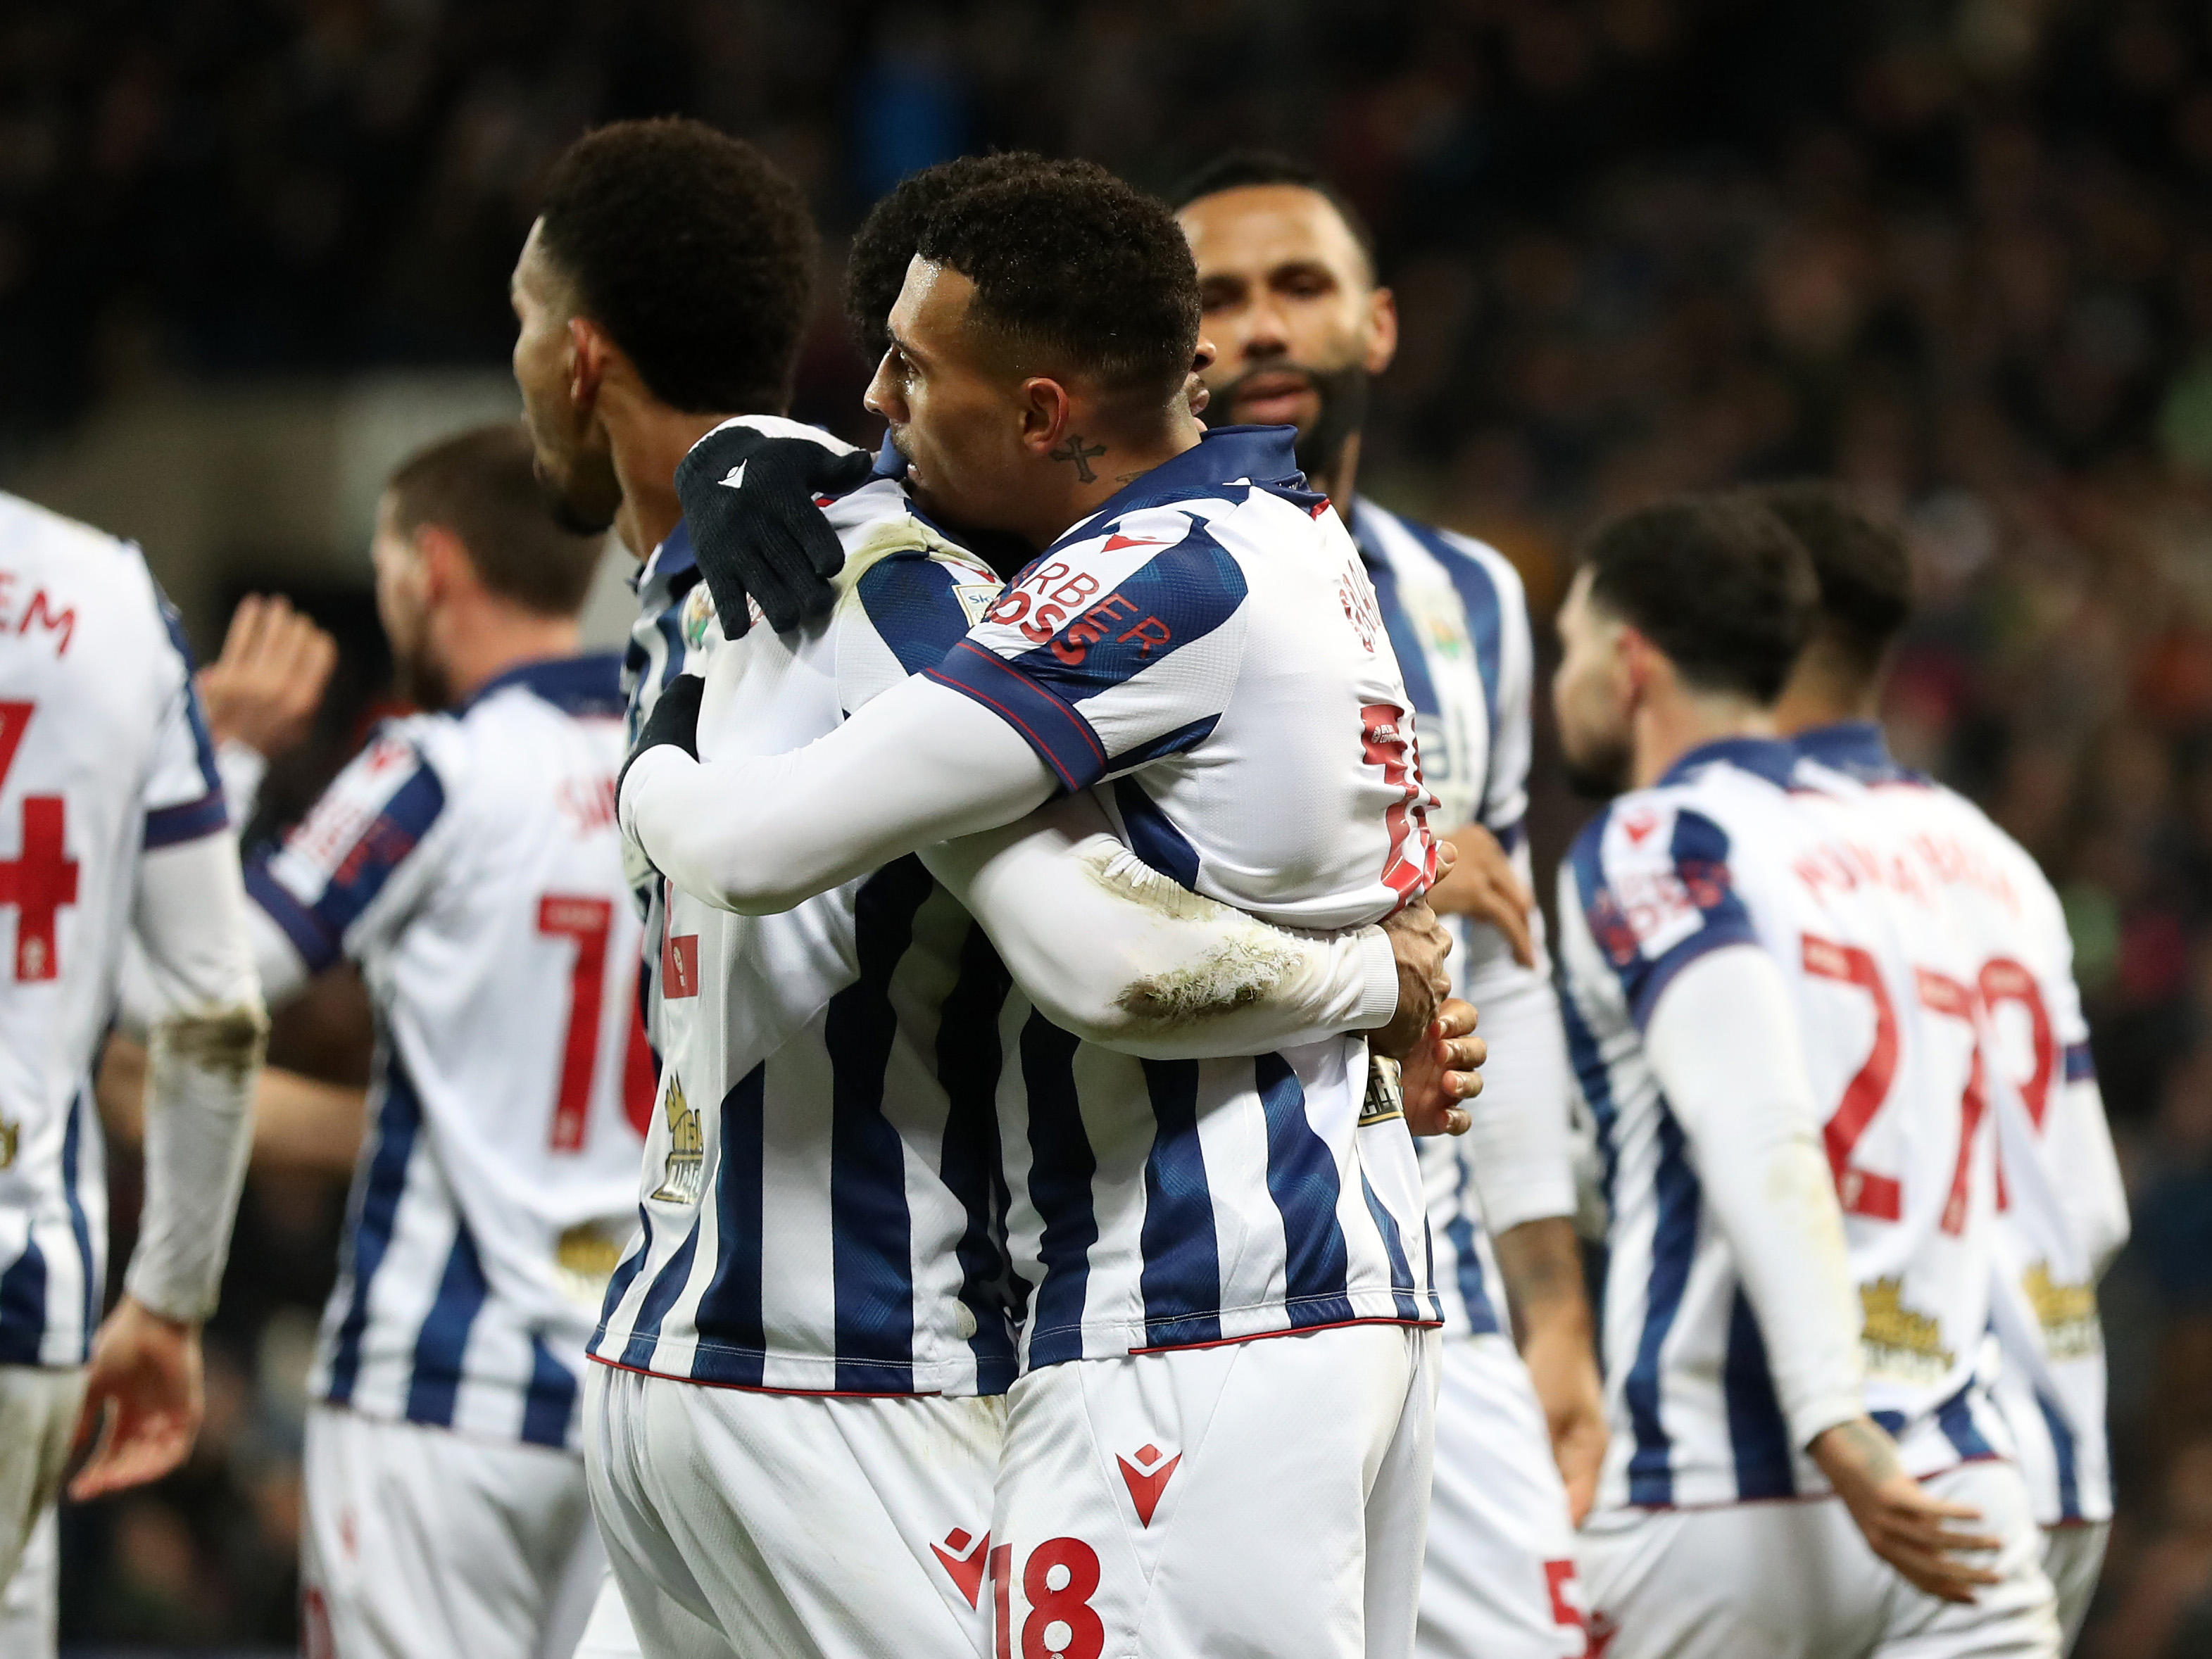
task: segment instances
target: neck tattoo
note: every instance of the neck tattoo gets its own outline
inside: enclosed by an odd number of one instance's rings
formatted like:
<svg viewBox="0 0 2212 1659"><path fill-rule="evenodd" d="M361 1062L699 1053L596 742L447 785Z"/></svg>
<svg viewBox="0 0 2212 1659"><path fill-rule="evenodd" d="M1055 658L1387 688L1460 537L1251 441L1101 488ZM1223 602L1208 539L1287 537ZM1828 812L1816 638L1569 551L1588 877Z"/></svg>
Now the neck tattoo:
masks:
<svg viewBox="0 0 2212 1659"><path fill-rule="evenodd" d="M1104 455L1107 447L1103 445L1086 446L1081 434L1072 434L1062 445L1048 453L1048 459L1056 461L1072 461L1078 469L1079 481L1084 483L1094 483L1097 476L1090 464L1091 458Z"/></svg>

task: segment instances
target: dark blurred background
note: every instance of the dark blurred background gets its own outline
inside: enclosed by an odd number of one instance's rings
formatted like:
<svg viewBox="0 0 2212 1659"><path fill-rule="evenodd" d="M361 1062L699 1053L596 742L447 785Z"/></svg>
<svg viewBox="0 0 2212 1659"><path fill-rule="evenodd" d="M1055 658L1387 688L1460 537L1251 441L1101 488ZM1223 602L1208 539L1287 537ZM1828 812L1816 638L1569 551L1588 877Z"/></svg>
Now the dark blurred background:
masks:
<svg viewBox="0 0 2212 1659"><path fill-rule="evenodd" d="M2122 1512L2086 1653L2113 1659L2212 1654L2212 3L2163 0L1085 0L934 5L750 0L15 0L0 14L0 477L20 491L143 539L208 651L239 591L282 586L341 635L349 657L317 748L275 784L264 830L301 804L352 741L384 676L365 584L367 514L386 465L415 444L512 405L505 281L549 162L591 122L683 111L760 142L809 190L827 235L820 312L796 412L862 440L864 372L834 316L843 238L872 198L908 171L966 149L1020 146L1090 156L1159 188L1222 146L1266 143L1321 161L1373 220L1405 322L1399 365L1378 386L1362 477L1382 500L1493 540L1525 573L1541 629L1575 538L1598 512L1672 489L1812 472L1842 477L1909 526L1925 599L1890 708L1899 750L1972 793L2040 858L2066 900L2137 1231L2106 1293ZM210 1426L191 1469L152 1492L69 1514L65 1635L77 1644L289 1644L302 1367L334 1254L341 1192L301 1176L252 1182L210 1358ZM1540 751L1536 850L1545 869L1580 816ZM612 561L596 626L618 630L623 599Z"/></svg>

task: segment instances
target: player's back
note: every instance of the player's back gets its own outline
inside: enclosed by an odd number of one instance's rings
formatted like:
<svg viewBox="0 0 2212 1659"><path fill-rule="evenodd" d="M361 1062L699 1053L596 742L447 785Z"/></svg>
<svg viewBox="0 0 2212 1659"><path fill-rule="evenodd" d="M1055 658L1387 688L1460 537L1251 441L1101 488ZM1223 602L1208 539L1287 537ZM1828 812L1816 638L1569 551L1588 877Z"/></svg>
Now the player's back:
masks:
<svg viewBox="0 0 2212 1659"><path fill-rule="evenodd" d="M2094 1288L2098 1268L2126 1237L2126 1203L2096 1086L2061 902L2032 856L1966 798L1894 762L1873 724L1850 723L1802 733L1796 745L1809 763L1806 775L1895 824L1895 834L1914 848L1952 927L1967 945L1984 1031L1999 1167L1993 1322L2006 1352L1999 1389L2042 1523L2107 1519L2112 1508L2104 1427L2106 1371Z"/></svg>
<svg viewBox="0 0 2212 1659"><path fill-rule="evenodd" d="M641 1115L650 1086L633 994L640 928L623 876L611 802L623 741L615 659L586 657L527 663L495 678L457 711L387 723L276 854L248 870L248 890L285 929L312 969L346 954L360 963L378 1015L379 1042L370 1125L349 1211L346 1260L325 1318L315 1385L320 1397L375 1415L556 1446L569 1443L580 1358L604 1285L631 1229Z"/></svg>
<svg viewBox="0 0 2212 1659"><path fill-rule="evenodd" d="M130 921L141 853L220 830L226 821L213 756L190 692L191 665L181 633L135 547L12 497L0 495L0 1364L80 1364L105 1291L106 1187L88 1069L112 1012L119 953Z"/></svg>
<svg viewBox="0 0 2212 1659"><path fill-rule="evenodd" d="M1863 1311L1869 1407L1902 1439L1907 1466L1923 1474L1985 1452L1990 1422L1972 1384L1987 1313L1991 1176L1971 970L1931 907L1926 878L1876 824L1852 817L1827 795L1791 790L1795 753L1781 743L1742 738L1693 750L1655 787L1620 798L1577 838L1562 877L1562 945L1570 1047L1600 1130L1614 1214L1604 1334L1616 1431L1601 1501L1642 1505L1696 1504L1789 1496L1821 1489L1817 1473L1790 1443L1759 1332L1729 1249L1702 1201L1694 1153L1642 1053L1640 1029L1674 975L1708 949L1753 943L1773 957L1788 984Z"/></svg>

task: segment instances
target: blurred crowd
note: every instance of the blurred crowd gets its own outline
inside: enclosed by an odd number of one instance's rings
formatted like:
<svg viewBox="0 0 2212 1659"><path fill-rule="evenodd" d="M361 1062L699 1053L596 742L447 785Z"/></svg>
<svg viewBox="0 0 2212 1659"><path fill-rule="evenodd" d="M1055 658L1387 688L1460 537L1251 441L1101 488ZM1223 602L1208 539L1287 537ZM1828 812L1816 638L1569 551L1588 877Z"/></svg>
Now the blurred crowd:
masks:
<svg viewBox="0 0 2212 1659"><path fill-rule="evenodd" d="M1737 478L1833 473L1909 526L1924 597L1889 711L1899 750L1972 793L2045 862L2066 899L2138 1230L2106 1295L2123 1512L2087 1654L2119 1659L2212 1652L2212 6L2163 0L1005 0L944 5L752 0L80 0L7 8L0 35L0 448L43 443L89 406L154 380L334 371L398 362L497 362L512 341L504 286L544 167L591 121L681 109L756 139L806 185L827 234L822 319L803 367L798 413L864 439L863 370L834 318L842 235L889 183L943 155L998 144L1091 155L1155 188L1225 145L1268 143L1321 161L1372 221L1405 322L1399 366L1376 386L1363 477L1386 499L1493 539L1523 568L1540 610L1554 599L1575 537L1606 507ZM338 1194L307 1178L254 1182L211 1362L210 1431L190 1471L149 1495L74 1515L68 1619L76 1637L289 1639L301 1365L331 1258ZM1548 783L1535 817L1540 860L1582 811ZM325 720L333 765L351 715Z"/></svg>

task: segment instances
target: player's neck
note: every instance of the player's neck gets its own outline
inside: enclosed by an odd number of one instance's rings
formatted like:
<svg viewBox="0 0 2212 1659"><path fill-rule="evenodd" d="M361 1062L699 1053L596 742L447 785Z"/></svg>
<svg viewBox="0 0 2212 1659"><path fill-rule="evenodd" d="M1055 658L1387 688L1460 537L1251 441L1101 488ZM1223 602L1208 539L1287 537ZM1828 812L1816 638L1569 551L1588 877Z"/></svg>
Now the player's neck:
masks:
<svg viewBox="0 0 2212 1659"><path fill-rule="evenodd" d="M1651 787L1685 755L1708 744L1735 738L1773 738L1778 732L1772 712L1739 695L1698 692L1675 685L1664 695L1648 697L1637 708L1632 727L1633 787Z"/></svg>
<svg viewBox="0 0 2212 1659"><path fill-rule="evenodd" d="M1308 489L1328 497L1334 510L1348 528L1351 523L1362 443L1362 434L1356 431L1347 435L1332 467L1308 474Z"/></svg>
<svg viewBox="0 0 2212 1659"><path fill-rule="evenodd" d="M696 441L735 413L782 413L779 410L754 410L700 414L672 410L635 388L611 395L605 417L614 467L623 499L614 527L634 556L643 561L673 530L683 514L673 482L676 467Z"/></svg>
<svg viewBox="0 0 2212 1659"><path fill-rule="evenodd" d="M443 650L448 692L455 706L465 703L485 685L509 670L527 663L575 656L580 646L579 626L574 617L536 616L501 605L486 605L464 623L446 629Z"/></svg>
<svg viewBox="0 0 2212 1659"><path fill-rule="evenodd" d="M1787 736L1806 730L1848 722L1880 720L1881 680L1848 672L1840 665L1824 660L1817 645L1802 654L1772 713L1778 731Z"/></svg>
<svg viewBox="0 0 2212 1659"><path fill-rule="evenodd" d="M1204 428L1178 399L1170 417L1155 430L1140 434L1070 434L1051 454L1036 511L1026 523L1011 527L1041 550L1127 486L1200 443Z"/></svg>

